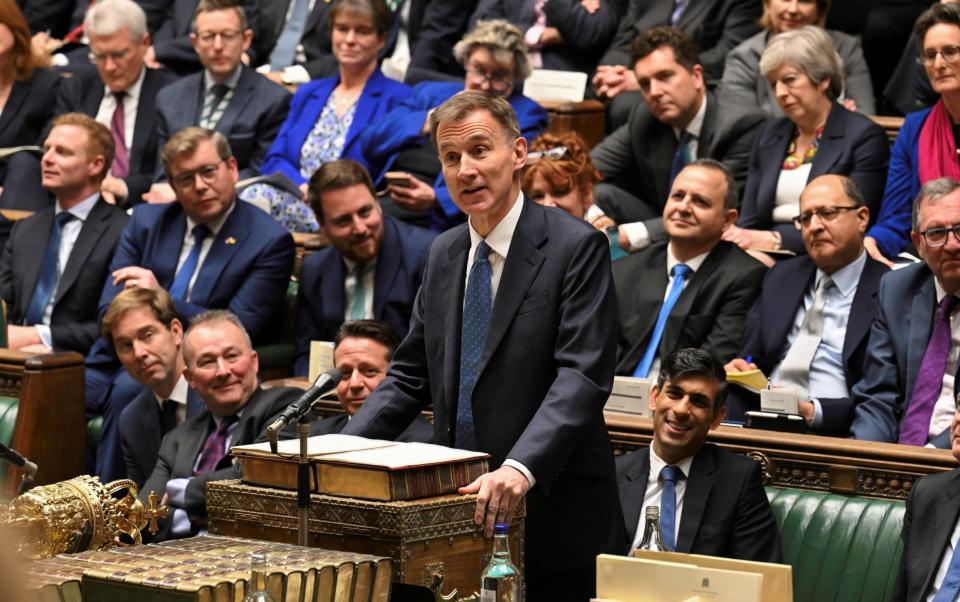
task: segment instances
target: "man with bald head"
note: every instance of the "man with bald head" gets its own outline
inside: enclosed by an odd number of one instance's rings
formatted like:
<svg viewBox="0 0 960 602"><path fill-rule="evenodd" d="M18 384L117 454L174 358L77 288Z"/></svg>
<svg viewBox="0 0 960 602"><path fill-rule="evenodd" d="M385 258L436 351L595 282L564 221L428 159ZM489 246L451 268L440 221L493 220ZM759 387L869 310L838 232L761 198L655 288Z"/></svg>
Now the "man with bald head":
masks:
<svg viewBox="0 0 960 602"><path fill-rule="evenodd" d="M779 262L765 276L760 295L747 318L738 358L727 364L727 372L760 367L773 383L792 387L797 391L799 411L810 429L821 434L845 435L854 416L850 390L862 376L869 331L873 320L880 277L889 270L864 253L863 238L870 216L862 195L853 181L843 176L823 175L809 183L800 198L800 214L794 218L808 254ZM759 409L759 397L735 386L728 404L728 417L742 420L745 410ZM740 359L752 356L753 363Z"/></svg>

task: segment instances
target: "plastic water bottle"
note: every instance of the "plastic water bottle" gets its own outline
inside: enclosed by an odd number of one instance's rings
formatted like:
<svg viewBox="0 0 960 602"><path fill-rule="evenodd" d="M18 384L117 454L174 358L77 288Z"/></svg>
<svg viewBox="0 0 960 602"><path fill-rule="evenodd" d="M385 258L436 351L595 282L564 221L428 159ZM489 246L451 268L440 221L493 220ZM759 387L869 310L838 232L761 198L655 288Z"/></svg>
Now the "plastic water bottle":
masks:
<svg viewBox="0 0 960 602"><path fill-rule="evenodd" d="M520 572L512 562L508 539L509 524L496 524L494 531L493 554L491 560L482 573L481 578L481 602L518 602L520 598Z"/></svg>
<svg viewBox="0 0 960 602"><path fill-rule="evenodd" d="M645 524L643 537L638 549L642 550L657 551L668 551L666 546L663 541L660 523L659 510L659 506L645 506Z"/></svg>
<svg viewBox="0 0 960 602"><path fill-rule="evenodd" d="M266 583L266 554L262 552L254 552L251 557L251 574L250 579L247 585L247 592L242 602L276 602L267 590Z"/></svg>

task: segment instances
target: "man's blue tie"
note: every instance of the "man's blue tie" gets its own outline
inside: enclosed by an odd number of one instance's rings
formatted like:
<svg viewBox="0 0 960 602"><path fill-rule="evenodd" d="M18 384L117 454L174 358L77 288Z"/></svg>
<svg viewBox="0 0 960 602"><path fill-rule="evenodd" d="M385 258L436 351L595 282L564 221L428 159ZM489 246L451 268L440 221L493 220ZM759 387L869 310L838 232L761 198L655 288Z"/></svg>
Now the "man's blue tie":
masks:
<svg viewBox="0 0 960 602"><path fill-rule="evenodd" d="M673 280L671 287L658 315L654 330L645 353L633 374L634 377L645 378L647 377L657 352L665 328L665 324L669 315L682 293L685 279L692 271L690 267L685 264L677 264L672 268L671 273Z"/></svg>
<svg viewBox="0 0 960 602"><path fill-rule="evenodd" d="M294 4L290 16L278 38L270 57L270 65L271 71L279 71L295 63L296 55L296 50L301 40L309 14L309 0L293 0Z"/></svg>
<svg viewBox="0 0 960 602"><path fill-rule="evenodd" d="M960 548L955 549L946 574L935 597L932 602L954 602L960 592Z"/></svg>
<svg viewBox="0 0 960 602"><path fill-rule="evenodd" d="M209 233L209 229L204 224L198 224L193 229L192 234L194 238L194 244L186 260L177 273L169 292L174 299L182 300L186 301L189 285L194 273L197 269L203 241Z"/></svg>
<svg viewBox="0 0 960 602"><path fill-rule="evenodd" d="M660 523L663 540L669 551L676 551L675 536L676 514L676 491L675 486L678 479L681 478L682 473L677 467L668 465L663 468L660 474L663 484L661 499Z"/></svg>
<svg viewBox="0 0 960 602"><path fill-rule="evenodd" d="M55 290L60 272L59 265L59 252L63 226L76 217L66 211L62 211L54 217L51 233L41 261L41 268L33 294L25 316L24 325L34 325L42 323L44 312Z"/></svg>
<svg viewBox="0 0 960 602"><path fill-rule="evenodd" d="M689 143L692 139L692 135L688 132L684 131L681 136L671 164L671 170L668 185L668 191L672 189L673 183L679 173L690 161Z"/></svg>
<svg viewBox="0 0 960 602"><path fill-rule="evenodd" d="M456 430L454 443L456 448L476 450L477 446L473 421L472 394L478 375L479 364L492 312L493 299L491 278L492 274L489 262L490 247L482 240L476 248L474 261L470 271L466 286L461 335L460 364Z"/></svg>

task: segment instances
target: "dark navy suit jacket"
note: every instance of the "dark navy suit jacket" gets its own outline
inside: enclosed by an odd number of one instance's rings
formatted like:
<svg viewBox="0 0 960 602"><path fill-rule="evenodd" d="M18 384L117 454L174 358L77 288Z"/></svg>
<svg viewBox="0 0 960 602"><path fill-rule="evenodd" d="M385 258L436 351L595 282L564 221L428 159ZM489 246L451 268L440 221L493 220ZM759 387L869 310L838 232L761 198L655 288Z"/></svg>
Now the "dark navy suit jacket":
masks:
<svg viewBox="0 0 960 602"><path fill-rule="evenodd" d="M887 138L883 129L866 116L848 110L835 102L830 112L807 182L821 175L834 174L849 176L859 187L870 210L871 222L875 221L879 210L890 152ZM784 158L795 133L795 124L786 117L768 119L756 139L750 161L746 186L738 225L745 228L774 229L772 215L775 204L777 186ZM806 253L800 233L792 223L778 224L775 229L781 233L784 248L799 253Z"/></svg>
<svg viewBox="0 0 960 602"><path fill-rule="evenodd" d="M716 556L752 561L782 563L779 532L762 482L760 464L754 460L722 449L707 443L695 455L687 477L676 547L677 552ZM650 462L650 448L643 448L616 458L617 478L628 544L621 553L627 554L636 535L646 492Z"/></svg>
<svg viewBox="0 0 960 602"><path fill-rule="evenodd" d="M385 172L390 169L400 150L425 143L426 139L420 132L429 111L464 89L463 82L423 82L413 87L412 94L376 123L370 124L360 139L362 159L378 186ZM517 116L523 137L531 142L547 127L547 113L538 103L515 91L508 99ZM450 217L460 215L460 211L454 203L441 172L437 177L434 187L438 202L444 214Z"/></svg>
<svg viewBox="0 0 960 602"><path fill-rule="evenodd" d="M288 114L290 95L285 89L247 67L241 67L242 71L232 98L214 129L225 135L229 142L233 155L237 160L241 179L260 175L260 165ZM187 76L164 88L157 96L157 126L158 148L162 147L173 134L186 127L198 125L204 102L204 74L201 72ZM162 176L162 162L157 158L157 176Z"/></svg>
<svg viewBox="0 0 960 602"><path fill-rule="evenodd" d="M203 68L189 38L199 0L164 0L168 7L161 23L153 34L152 41L156 58L167 67L182 73L189 73ZM259 23L259 12L261 3L253 0L241 0L240 4L244 11L248 28L254 31L254 41L260 36ZM257 64L256 46L252 44L248 51L253 64Z"/></svg>
<svg viewBox="0 0 960 602"><path fill-rule="evenodd" d="M21 81L14 81L0 116L0 148L36 144L52 116L54 107L53 101L56 97L62 77L58 74L45 69L35 69L31 78Z"/></svg>
<svg viewBox="0 0 960 602"><path fill-rule="evenodd" d="M429 247L436 234L428 230L408 225L384 214L384 238L381 250L377 258L373 304L374 318L388 323L402 336L407 335L414 299L419 289ZM346 310L344 285L345 267L342 254L332 245L305 258L303 262L298 293L297 339L294 374L307 375L311 340L332 341L343 322Z"/></svg>
<svg viewBox="0 0 960 602"><path fill-rule="evenodd" d="M272 143L260 169L263 174L282 173L298 186L306 181L300 171L301 150L309 134L315 126L331 93L339 83L339 76L314 81L302 85L290 101L290 112ZM378 121L411 93L410 86L389 79L377 68L368 79L358 101L352 124L347 133L341 153L342 157L363 161L358 142L362 131Z"/></svg>
<svg viewBox="0 0 960 602"><path fill-rule="evenodd" d="M120 439L128 477L141 487L152 472L157 461L162 439L161 426L161 409L152 390L146 387L122 412L120 418ZM203 400L194 389L189 388L185 418L189 419L200 414L206 410Z"/></svg>
<svg viewBox="0 0 960 602"><path fill-rule="evenodd" d="M924 262L887 273L881 280L878 295L877 313L871 329L868 350L865 359L863 377L854 387L852 393L855 406L855 416L850 432L853 438L877 441L898 442L900 425L905 414L932 331L937 305L934 277ZM935 443L949 445L949 441L937 437Z"/></svg>
<svg viewBox="0 0 960 602"><path fill-rule="evenodd" d="M199 270L189 301L175 300L177 313L186 326L194 316L208 309L221 308L228 309L237 315L255 343L265 337L282 320L285 295L293 265L295 248L292 236L263 211L245 202L237 201L231 214L223 224ZM152 270L161 288L169 289L173 282L181 248L187 227L186 217L179 203L160 205L143 204L135 209L130 222L124 231L110 267L110 273L123 267L137 266ZM113 353L101 337L95 345L87 359L88 365L116 362ZM108 274L100 298L101 315L122 287L114 285Z"/></svg>
<svg viewBox="0 0 960 602"><path fill-rule="evenodd" d="M472 400L475 431L479 449L491 454L490 469L498 469L507 457L519 462L532 472L537 484L527 493L526 570L545 574L593 565L599 552L617 553L624 548L622 520L617 499L612 451L601 411L611 390L616 349L616 302L612 286L608 245L604 236L583 221L525 200L503 269L480 362ZM342 432L377 438L394 438L432 401L434 412L434 444L452 445L457 410L461 325L470 235L465 224L442 233L432 244L408 334L391 361L388 374ZM576 529L557 528L575 520Z"/></svg>
<svg viewBox="0 0 960 602"><path fill-rule="evenodd" d="M789 349L787 341L796 316L803 303L804 296L812 285L816 272L816 267L807 255L778 262L765 276L760 295L748 314L738 357L752 356L753 362L768 376L783 360ZM868 256L852 302L842 352L845 379L849 391L861 379L869 332L876 309L876 298L881 277L890 270ZM851 398L820 399L823 415L822 433L842 435L846 433L853 418L853 407ZM738 387L733 387L727 400L727 418L743 421L745 410L759 410L759 397Z"/></svg>
<svg viewBox="0 0 960 602"><path fill-rule="evenodd" d="M119 240L129 218L124 211L100 199L95 204L82 226L60 278L55 295L50 327L54 351L73 351L86 354L99 336L97 298ZM44 251L53 228L54 208L50 207L15 223L0 260L0 295L7 303L8 323L22 325L40 274Z"/></svg>
<svg viewBox="0 0 960 602"><path fill-rule="evenodd" d="M410 442L433 443L433 426L419 415L403 432L393 440L400 442ZM348 423L348 418L346 414L327 417L311 424L309 435L314 436L329 434L339 434Z"/></svg>

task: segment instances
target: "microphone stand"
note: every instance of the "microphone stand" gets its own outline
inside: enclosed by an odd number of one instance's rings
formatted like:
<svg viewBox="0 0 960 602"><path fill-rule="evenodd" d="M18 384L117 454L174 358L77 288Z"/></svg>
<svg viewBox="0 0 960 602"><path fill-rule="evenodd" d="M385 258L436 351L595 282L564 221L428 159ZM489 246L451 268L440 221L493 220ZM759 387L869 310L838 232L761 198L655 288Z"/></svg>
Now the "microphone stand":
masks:
<svg viewBox="0 0 960 602"><path fill-rule="evenodd" d="M297 479L298 525L298 545L308 547L310 495L310 476L308 450L309 425L310 423L309 412L305 412L297 419L297 429L300 450Z"/></svg>

